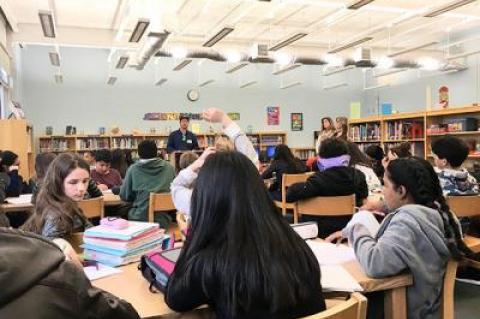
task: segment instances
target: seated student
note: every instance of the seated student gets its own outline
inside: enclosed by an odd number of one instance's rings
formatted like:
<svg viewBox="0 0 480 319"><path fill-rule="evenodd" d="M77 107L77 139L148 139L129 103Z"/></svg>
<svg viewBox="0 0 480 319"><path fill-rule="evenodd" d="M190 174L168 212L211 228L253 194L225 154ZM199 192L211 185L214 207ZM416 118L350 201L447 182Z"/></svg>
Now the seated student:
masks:
<svg viewBox="0 0 480 319"><path fill-rule="evenodd" d="M140 158L137 162L128 168L124 182L120 189L120 198L124 201L133 203L128 213L128 219L139 221L147 221L148 217L149 197L151 193L169 192L171 183L175 176L174 169L171 164L157 156L157 147L154 140L144 140L138 146L138 154ZM171 219L168 214L155 214L155 221L164 229L168 228Z"/></svg>
<svg viewBox="0 0 480 319"><path fill-rule="evenodd" d="M183 170L184 169L190 165L196 160L197 160L199 156L196 153L192 152L185 152L180 156L179 163L179 170Z"/></svg>
<svg viewBox="0 0 480 319"><path fill-rule="evenodd" d="M377 176L382 183L383 186L383 177L385 169L384 168L382 164L382 161L385 155L382 147L378 145L370 145L364 151L367 156L371 159L372 163L372 167Z"/></svg>
<svg viewBox="0 0 480 319"><path fill-rule="evenodd" d="M83 158L91 168L92 169L94 169L95 165L95 153L92 151L85 151L83 154Z"/></svg>
<svg viewBox="0 0 480 319"><path fill-rule="evenodd" d="M379 179L376 174L372 168L372 161L359 149L358 145L352 142L347 141L348 148L350 157L350 166L351 166L360 171L365 175L368 188L369 194L374 193L381 193L382 189L382 185Z"/></svg>
<svg viewBox="0 0 480 319"><path fill-rule="evenodd" d="M61 250L53 243L35 234L2 228L0 228L0 259L1 267L0 284L2 288L0 292L0 318L30 318L41 319L64 318L94 318L117 319L140 319L133 307L127 302L103 290L93 287L82 269L66 259Z"/></svg>
<svg viewBox="0 0 480 319"><path fill-rule="evenodd" d="M110 167L112 156L110 150L103 149L96 152L95 157L96 160L95 165L95 169L91 171L91 178L96 182L97 186L101 191L105 191L113 187L117 186L121 186L122 180L120 173L115 169Z"/></svg>
<svg viewBox="0 0 480 319"><path fill-rule="evenodd" d="M54 153L41 153L36 155L35 162L35 178L32 179L32 196L31 201L34 205L36 201L36 196L37 196L46 173L49 166L56 156Z"/></svg>
<svg viewBox="0 0 480 319"><path fill-rule="evenodd" d="M288 146L284 144L281 144L276 147L272 163L269 166L261 175L262 179L267 179L275 177L275 179L269 188L270 194L273 199L278 201L282 201L282 178L283 174L295 174L302 173L306 172L306 168L302 161L297 158L295 158Z"/></svg>
<svg viewBox="0 0 480 319"><path fill-rule="evenodd" d="M217 140L215 148L211 147L206 149L198 159L185 169L181 170L177 176L173 181L171 187L172 197L174 204L178 211L184 212L187 216L190 214L190 204L193 185L197 177L198 172L203 164L205 158L217 148L220 150L231 150L234 148L248 157L258 169L259 165L258 156L250 140L237 124L222 110L215 108L210 108L203 112L203 119L212 123L221 123L223 128L224 133L229 139L229 144L223 138Z"/></svg>
<svg viewBox="0 0 480 319"><path fill-rule="evenodd" d="M10 182L10 179L8 175L4 170L4 166L2 164L1 151L0 153L0 204L4 202L6 197L6 189ZM0 227L8 227L10 226L9 221L5 214L4 212L0 213Z"/></svg>
<svg viewBox="0 0 480 319"><path fill-rule="evenodd" d="M476 180L466 169L462 168L463 162L467 159L469 151L467 144L462 140L453 136L445 136L434 141L431 146L435 165L435 171L437 174L445 196L454 195L477 195L479 192L478 184Z"/></svg>
<svg viewBox="0 0 480 319"><path fill-rule="evenodd" d="M82 232L91 225L76 202L84 199L90 177L90 172L88 164L78 155L68 153L64 153L57 156L50 165L42 184L42 186L37 196L33 214L22 227L23 230L39 234L50 239L59 238L67 238L73 233L78 232Z"/></svg>
<svg viewBox="0 0 480 319"><path fill-rule="evenodd" d="M413 276L413 285L407 288L407 313L409 319L441 318L441 298L443 287L443 280L447 262L450 258L459 259L464 256L476 258L472 252L466 247L461 238L459 227L443 196L441 187L432 166L425 160L413 157L394 160L386 166L384 192L386 203L393 212L385 218L376 235L372 236L365 226L354 216L342 233L353 247L357 258L366 274L374 278L382 278L398 274L404 271L410 272ZM333 240L335 235L327 239Z"/></svg>
<svg viewBox="0 0 480 319"><path fill-rule="evenodd" d="M246 156L237 152L222 151L208 156L199 174L193 191L191 212L192 224L182 251L166 287L165 300L168 306L176 311L187 311L204 304L213 308L217 318L298 318L325 310L325 304L320 285L320 271L318 262L308 246L283 219L278 213L261 180L257 168Z"/></svg>
<svg viewBox="0 0 480 319"><path fill-rule="evenodd" d="M112 154L111 158L110 167L117 170L119 172L122 179L125 177L126 171L130 165L128 164L127 159L127 155L124 149L114 149L111 154Z"/></svg>
<svg viewBox="0 0 480 319"><path fill-rule="evenodd" d="M386 155L382 160L382 164L385 168L388 164L391 161L395 159L402 158L407 158L412 157L411 148L411 144L408 142L404 142L390 148L389 149Z"/></svg>
<svg viewBox="0 0 480 319"><path fill-rule="evenodd" d="M286 196L287 202L294 202L303 199L319 196L341 196L355 194L357 206L362 206L364 200L368 195L368 188L364 174L360 171L350 166L349 167L350 158L348 151L347 143L343 140L336 138L330 138L322 141L319 151L319 156L318 165L321 170L310 176L306 182L293 184L288 188ZM302 216L302 220L308 220L317 221L319 228L319 237L324 238L335 231L343 228L347 223L350 218L347 216L343 217L332 217Z"/></svg>
<svg viewBox="0 0 480 319"><path fill-rule="evenodd" d="M10 178L10 182L6 189L6 197L17 197L24 192L24 182L22 177L19 173L20 160L17 154L13 152L7 150L2 152L2 165Z"/></svg>

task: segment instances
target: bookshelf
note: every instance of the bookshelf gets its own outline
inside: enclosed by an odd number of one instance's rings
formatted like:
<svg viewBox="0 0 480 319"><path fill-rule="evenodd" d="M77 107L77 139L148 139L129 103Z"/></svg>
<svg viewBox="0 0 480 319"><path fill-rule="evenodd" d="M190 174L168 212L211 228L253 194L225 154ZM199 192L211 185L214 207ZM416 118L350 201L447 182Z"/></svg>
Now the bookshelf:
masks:
<svg viewBox="0 0 480 319"><path fill-rule="evenodd" d="M314 147L301 147L297 148L291 148L293 154L301 160L306 161L308 158L317 156L316 155L316 152Z"/></svg>
<svg viewBox="0 0 480 319"><path fill-rule="evenodd" d="M432 110L421 112L404 113L355 119L349 120L349 139L358 144L362 150L372 144L382 145L385 151L398 144L404 142L410 142L412 145L412 153L417 156L431 159L431 144L436 138L447 135L451 135L456 136L466 141L472 151L467 159L480 159L480 107L475 104L467 106L438 110Z"/></svg>
<svg viewBox="0 0 480 319"><path fill-rule="evenodd" d="M118 135L106 134L104 135L63 135L39 136L39 150L41 153L48 152L53 152L57 153L64 152L79 152L92 151L105 148L110 149L126 149L135 151L141 141L148 139L153 139L161 151L166 151L169 134L130 134ZM252 142L257 151L264 151L270 146L275 146L281 144L286 144L286 132L255 132L246 134ZM214 146L216 138L220 134L212 133L196 133L200 148Z"/></svg>
<svg viewBox="0 0 480 319"><path fill-rule="evenodd" d="M35 154L32 147L33 143L33 127L24 120L0 120L0 150L11 150L19 156L20 164L19 174L24 178L25 182L34 175L34 168Z"/></svg>

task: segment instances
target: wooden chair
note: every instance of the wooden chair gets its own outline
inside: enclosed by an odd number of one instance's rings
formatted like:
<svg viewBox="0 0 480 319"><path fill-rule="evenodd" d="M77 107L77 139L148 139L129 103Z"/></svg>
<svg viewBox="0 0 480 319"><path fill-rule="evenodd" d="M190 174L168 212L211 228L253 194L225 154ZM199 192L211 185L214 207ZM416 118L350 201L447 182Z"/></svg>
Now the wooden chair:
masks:
<svg viewBox="0 0 480 319"><path fill-rule="evenodd" d="M282 177L282 187L281 189L282 201L274 201L275 205L280 208L282 209L282 215L286 215L287 208L288 209L294 209L294 203L287 203L286 200L286 196L287 188L293 184L297 183L304 182L312 175L315 173L313 172L307 172L309 173L293 174L283 174Z"/></svg>
<svg viewBox="0 0 480 319"><path fill-rule="evenodd" d="M359 293L352 293L349 299L343 302L339 303L332 307L320 313L302 318L305 319L365 319L367 310L367 298Z"/></svg>
<svg viewBox="0 0 480 319"><path fill-rule="evenodd" d="M88 199L77 202L78 203L78 207L82 210L84 214L88 219L95 218L103 218L104 216L104 204L103 197L95 197L97 198Z"/></svg>
<svg viewBox="0 0 480 319"><path fill-rule="evenodd" d="M148 221L150 222L154 222L154 213L157 212L163 212L172 211L176 210L170 193L150 193L149 204L148 217Z"/></svg>
<svg viewBox="0 0 480 319"><path fill-rule="evenodd" d="M300 213L303 215L326 216L344 216L353 215L355 212L355 196L353 193L352 195L340 196L319 196L307 199L301 200L295 203L294 214L294 223L298 223L298 217Z"/></svg>
<svg viewBox="0 0 480 319"><path fill-rule="evenodd" d="M447 265L444 277L443 289L442 304L442 319L454 319L454 290L456 274L457 269L458 265L458 261L450 260Z"/></svg>
<svg viewBox="0 0 480 319"><path fill-rule="evenodd" d="M447 203L452 211L456 216L460 218L465 217L471 217L480 216L480 196L471 195L473 196L447 196ZM477 253L480 252L480 238L472 236L466 235L465 234L464 239L465 244L473 251Z"/></svg>

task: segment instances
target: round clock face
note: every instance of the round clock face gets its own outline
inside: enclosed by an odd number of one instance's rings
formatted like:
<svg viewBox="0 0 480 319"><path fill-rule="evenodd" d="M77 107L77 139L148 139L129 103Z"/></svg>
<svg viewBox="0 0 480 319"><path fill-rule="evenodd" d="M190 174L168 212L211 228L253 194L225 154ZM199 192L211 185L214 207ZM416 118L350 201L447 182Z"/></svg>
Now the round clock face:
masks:
<svg viewBox="0 0 480 319"><path fill-rule="evenodd" d="M194 89L187 91L187 98L191 101L195 101L199 99L199 91L195 89Z"/></svg>

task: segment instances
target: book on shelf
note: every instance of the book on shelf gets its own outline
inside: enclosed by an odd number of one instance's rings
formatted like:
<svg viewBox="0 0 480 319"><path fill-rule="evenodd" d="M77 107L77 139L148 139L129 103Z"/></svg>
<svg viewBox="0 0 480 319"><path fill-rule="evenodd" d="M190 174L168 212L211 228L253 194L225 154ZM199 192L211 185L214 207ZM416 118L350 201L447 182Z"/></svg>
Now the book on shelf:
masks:
<svg viewBox="0 0 480 319"><path fill-rule="evenodd" d="M298 158L302 160L306 160L311 157L315 157L316 155L316 153L314 149L312 148L313 149L309 149L295 150L295 154Z"/></svg>
<svg viewBox="0 0 480 319"><path fill-rule="evenodd" d="M410 151L413 156L422 157L423 159L424 155L424 144L422 143L410 143ZM384 143L384 148L385 154L387 154L390 148L396 147L397 146L401 144L400 142L388 142Z"/></svg>
<svg viewBox="0 0 480 319"><path fill-rule="evenodd" d="M366 123L362 124L352 125L349 130L350 132L350 136L351 140L355 142L364 141L375 141L380 139L380 124L378 123Z"/></svg>
<svg viewBox="0 0 480 319"><path fill-rule="evenodd" d="M420 139L424 137L423 130L423 121L398 120L400 121L390 121L386 123L385 128L385 140L397 140L416 139Z"/></svg>

